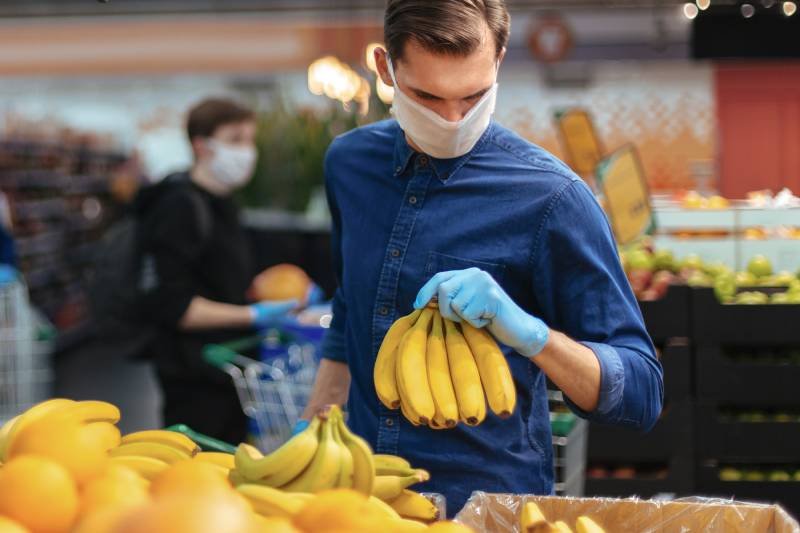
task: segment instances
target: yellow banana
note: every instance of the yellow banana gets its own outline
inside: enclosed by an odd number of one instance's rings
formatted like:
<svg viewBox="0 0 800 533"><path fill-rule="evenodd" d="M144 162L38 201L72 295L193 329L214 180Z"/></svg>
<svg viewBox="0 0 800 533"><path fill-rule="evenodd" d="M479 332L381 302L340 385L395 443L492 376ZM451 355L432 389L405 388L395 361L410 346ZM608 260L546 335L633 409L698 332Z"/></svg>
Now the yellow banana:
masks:
<svg viewBox="0 0 800 533"><path fill-rule="evenodd" d="M169 467L169 464L157 458L134 455L126 455L113 457L108 460L113 464L119 464L135 470L140 475L148 481L152 481L156 476Z"/></svg>
<svg viewBox="0 0 800 533"><path fill-rule="evenodd" d="M433 309L425 308L414 326L405 333L397 350L396 373L397 386L402 405L406 406L406 412L417 417L415 421L422 425L427 425L435 414L435 407L427 372L426 357L428 332L434 313Z"/></svg>
<svg viewBox="0 0 800 533"><path fill-rule="evenodd" d="M576 525L577 533L604 533L604 529L602 528L587 516L579 516L577 520Z"/></svg>
<svg viewBox="0 0 800 533"><path fill-rule="evenodd" d="M467 323L462 323L463 334L472 352L478 368L488 404L493 412L501 418L508 418L513 413L516 402L516 392L511 372L505 356L495 341L485 329L478 329Z"/></svg>
<svg viewBox="0 0 800 533"><path fill-rule="evenodd" d="M391 519L401 519L400 515L388 504L382 500L371 494L368 499L368 506L387 517Z"/></svg>
<svg viewBox="0 0 800 533"><path fill-rule="evenodd" d="M109 422L91 422L80 429L84 435L89 435L92 440L102 443L102 446L105 451L108 451L119 446L121 442L121 434L119 428L115 425Z"/></svg>
<svg viewBox="0 0 800 533"><path fill-rule="evenodd" d="M277 489L261 485L249 484L243 484L236 487L236 490L246 498L251 504L255 512L263 516L276 516L291 517L298 513L305 504L304 500Z"/></svg>
<svg viewBox="0 0 800 533"><path fill-rule="evenodd" d="M398 497L387 502L401 517L427 521L437 520L439 516L439 510L429 499L422 495L408 489L404 489Z"/></svg>
<svg viewBox="0 0 800 533"><path fill-rule="evenodd" d="M200 452L200 448L194 441L184 434L173 431L165 430L145 430L127 434L122 437L122 444L126 444L136 442L153 442L167 445L182 451L191 456L193 456Z"/></svg>
<svg viewBox="0 0 800 533"><path fill-rule="evenodd" d="M75 403L73 400L58 398L47 400L33 406L18 416L15 423L10 426L5 440L2 444L2 449L0 449L0 461L6 462L8 458L7 453L16 437L25 427L46 415L66 407Z"/></svg>
<svg viewBox="0 0 800 533"><path fill-rule="evenodd" d="M246 479L255 480L270 478L270 486L280 486L290 481L299 475L311 462L317 451L319 440L319 432L321 421L318 417L314 417L307 428L293 437L276 450L266 456L262 455L257 449L244 443L240 444L235 453L235 461L236 467Z"/></svg>
<svg viewBox="0 0 800 533"><path fill-rule="evenodd" d="M479 371L474 358L464 338L455 323L445 319L446 343L449 365L458 405L460 417L467 424L473 426L480 424L486 417L486 405L483 388L481 384Z"/></svg>
<svg viewBox="0 0 800 533"><path fill-rule="evenodd" d="M245 484L264 484L259 481L252 481L247 479L242 475L241 471L235 469L228 471L228 479L234 487Z"/></svg>
<svg viewBox="0 0 800 533"><path fill-rule="evenodd" d="M419 426L422 425L420 417L408 404L403 402L400 408L401 412L405 418L415 426Z"/></svg>
<svg viewBox="0 0 800 533"><path fill-rule="evenodd" d="M424 523L408 519L402 518L396 522L401 525L404 532L424 531L428 530L428 526Z"/></svg>
<svg viewBox="0 0 800 533"><path fill-rule="evenodd" d="M328 423L332 425L331 429L333 438L339 447L341 451L340 472L335 487L352 489L354 480L354 459L350 450L344 443L341 437L339 426L340 420L342 419L341 412L338 407L334 406Z"/></svg>
<svg viewBox="0 0 800 533"><path fill-rule="evenodd" d="M569 526L563 521L558 521L554 524L557 531L557 533L573 533L573 532Z"/></svg>
<svg viewBox="0 0 800 533"><path fill-rule="evenodd" d="M387 408L396 409L400 406L400 399L396 382L396 365L397 349L404 334L414 325L421 313L421 310L414 310L413 312L397 320L388 330L383 340L377 355L374 370L374 381L378 398Z"/></svg>
<svg viewBox="0 0 800 533"><path fill-rule="evenodd" d="M307 492L314 493L335 487L339 477L342 459L342 448L333 437L332 424L330 418L321 422L320 439L316 453L308 466L298 477L281 487L286 492Z"/></svg>
<svg viewBox="0 0 800 533"><path fill-rule="evenodd" d="M338 429L343 443L349 451L353 459L353 479L352 488L355 490L367 495L371 494L373 484L375 475L375 464L371 448L365 440L351 432L344 422L344 418L340 416L338 422Z"/></svg>
<svg viewBox="0 0 800 533"><path fill-rule="evenodd" d="M453 385L448 361L441 316L435 312L431 333L427 341L427 369L430 386L435 406L435 414L434 418L436 426L440 428L451 428L456 425L459 417L458 406Z"/></svg>
<svg viewBox="0 0 800 533"><path fill-rule="evenodd" d="M388 502L400 496L403 490L412 485L421 482L427 481L430 476L425 470L416 470L413 475L405 476L376 476L372 494L382 500Z"/></svg>
<svg viewBox="0 0 800 533"><path fill-rule="evenodd" d="M64 411L71 416L85 423L104 422L115 424L120 420L120 411L118 407L108 402L91 400L89 401L82 401L76 402L70 406Z"/></svg>
<svg viewBox="0 0 800 533"><path fill-rule="evenodd" d="M373 458L377 475L405 475L410 474L413 469L409 461L399 456L387 454L374 454Z"/></svg>
<svg viewBox="0 0 800 533"><path fill-rule="evenodd" d="M151 442L135 442L133 443L123 444L118 447L113 449L108 452L110 457L133 456L139 456L148 457L160 460L170 464L191 459L189 455L184 452L163 444Z"/></svg>
<svg viewBox="0 0 800 533"><path fill-rule="evenodd" d="M555 525L548 522L538 506L535 502L526 502L523 507L520 519L520 529L521 533L558 533L558 529Z"/></svg>
<svg viewBox="0 0 800 533"><path fill-rule="evenodd" d="M197 454L192 458L196 461L204 462L216 465L226 469L231 470L235 468L235 462L234 455L229 453L215 452L201 452Z"/></svg>

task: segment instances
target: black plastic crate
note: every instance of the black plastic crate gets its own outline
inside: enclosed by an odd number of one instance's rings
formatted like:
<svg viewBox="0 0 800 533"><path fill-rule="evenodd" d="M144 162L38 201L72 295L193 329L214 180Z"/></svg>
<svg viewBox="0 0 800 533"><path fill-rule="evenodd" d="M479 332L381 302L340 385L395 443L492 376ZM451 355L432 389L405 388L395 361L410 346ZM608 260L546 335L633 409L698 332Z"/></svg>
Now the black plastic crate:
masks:
<svg viewBox="0 0 800 533"><path fill-rule="evenodd" d="M699 459L715 459L721 462L725 461L744 462L752 458L760 462L767 461L778 463L800 463L800 418L795 411L784 421L775 421L778 416L775 411L762 415L761 419L746 421L748 416L753 420L755 417L742 410L738 416L729 409L720 409L717 405L710 403L698 403L695 414L696 449Z"/></svg>
<svg viewBox="0 0 800 533"><path fill-rule="evenodd" d="M664 374L664 385L665 401L670 402L688 402L693 396L693 378L694 366L692 350L688 343L687 339L673 338L668 341L660 351L660 359Z"/></svg>
<svg viewBox="0 0 800 533"><path fill-rule="evenodd" d="M707 344L724 343L754 346L764 346L793 344L800 347L800 329L796 326L800 315L800 305L783 305L769 304L749 305L721 304L711 288L692 288L691 293L691 315L692 325L691 329L693 342L697 344Z"/></svg>
<svg viewBox="0 0 800 533"><path fill-rule="evenodd" d="M666 461L675 456L679 456L690 462L693 458L693 426L692 422L693 406L687 402L668 404L655 427L648 434L620 427L591 424L589 430L588 457L590 461L659 461Z"/></svg>
<svg viewBox="0 0 800 533"><path fill-rule="evenodd" d="M730 498L742 501L765 503L777 503L794 516L800 516L800 481L726 481L720 479L720 471L722 467L718 465L701 465L698 469L696 476L696 493L703 496Z"/></svg>
<svg viewBox="0 0 800 533"><path fill-rule="evenodd" d="M734 347L717 344L701 344L695 348L696 376L696 389L698 399L724 404L771 407L778 406L800 406L800 395L797 390L800 379L800 368L795 351L800 351L800 347L791 349L778 348L772 349L768 347L751 349L752 357L741 357L747 347ZM786 358L775 357L774 353L786 353Z"/></svg>
<svg viewBox="0 0 800 533"><path fill-rule="evenodd" d="M593 473L595 464L590 463L587 473L584 490L585 496L622 497L637 496L643 498L650 498L659 494L673 494L677 496L688 496L694 494L694 461L681 457L676 457L662 464L666 472L663 476L645 476L623 479L611 477L601 478L593 477ZM630 462L635 466L643 465L642 463ZM646 467L652 463L644 463Z"/></svg>
<svg viewBox="0 0 800 533"><path fill-rule="evenodd" d="M670 285L665 296L657 300L649 301L640 301L639 304L648 332L655 343L660 344L673 337L689 337L691 324L690 311L690 300L691 288L685 285Z"/></svg>

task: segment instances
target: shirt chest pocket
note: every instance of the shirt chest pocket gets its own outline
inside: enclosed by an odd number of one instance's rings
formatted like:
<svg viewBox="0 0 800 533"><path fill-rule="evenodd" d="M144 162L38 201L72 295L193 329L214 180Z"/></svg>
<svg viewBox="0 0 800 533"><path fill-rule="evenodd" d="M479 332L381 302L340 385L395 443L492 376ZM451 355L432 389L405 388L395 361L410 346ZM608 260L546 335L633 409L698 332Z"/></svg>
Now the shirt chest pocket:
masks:
<svg viewBox="0 0 800 533"><path fill-rule="evenodd" d="M505 265L498 263L483 260L463 258L434 251L430 251L428 255L425 267L426 278L429 278L435 274L440 272L456 270L462 270L470 268L478 268L490 274L498 283L502 285L505 273Z"/></svg>

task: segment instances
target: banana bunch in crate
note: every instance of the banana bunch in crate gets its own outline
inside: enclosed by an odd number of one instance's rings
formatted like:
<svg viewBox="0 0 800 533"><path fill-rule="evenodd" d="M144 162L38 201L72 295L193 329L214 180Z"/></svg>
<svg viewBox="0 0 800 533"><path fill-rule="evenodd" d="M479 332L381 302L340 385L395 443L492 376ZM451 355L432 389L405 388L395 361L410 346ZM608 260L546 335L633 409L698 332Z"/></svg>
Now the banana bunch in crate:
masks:
<svg viewBox="0 0 800 533"><path fill-rule="evenodd" d="M400 409L405 417L415 425L426 425L434 429L454 428L460 421L475 427L485 419L487 402L492 412L503 419L512 415L516 402L516 391L509 366L504 355L491 335L484 329L478 329L464 322L458 324L443 318L436 307L430 306L398 319L387 332L378 353L374 369L374 380L377 394L381 402L390 409Z"/></svg>
<svg viewBox="0 0 800 533"><path fill-rule="evenodd" d="M235 453L235 467L229 478L234 485L256 485L289 493L311 494L335 488L353 489L370 497L374 504L391 508L402 517L426 521L437 520L438 510L428 498L407 489L411 485L429 480L428 471L413 468L402 458L389 455L375 455L366 441L351 432L345 423L342 411L338 406L331 406L328 411L315 417L306 429L293 437L278 449L265 456L257 448L245 443L240 444ZM265 495L274 492L250 488Z"/></svg>

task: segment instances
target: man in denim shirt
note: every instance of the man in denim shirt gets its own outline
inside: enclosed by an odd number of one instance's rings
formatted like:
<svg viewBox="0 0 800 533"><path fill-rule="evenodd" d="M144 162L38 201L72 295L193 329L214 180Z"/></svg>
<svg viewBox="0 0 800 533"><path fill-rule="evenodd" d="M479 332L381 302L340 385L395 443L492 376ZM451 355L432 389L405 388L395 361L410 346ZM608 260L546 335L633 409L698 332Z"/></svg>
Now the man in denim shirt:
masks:
<svg viewBox="0 0 800 533"><path fill-rule="evenodd" d="M418 489L444 493L450 514L459 510L473 490L545 494L553 492L553 463L545 377L558 385L577 414L593 421L650 429L662 409L662 371L620 263L607 219L587 186L558 159L491 120L497 88L496 77L508 40L509 18L503 0L389 0L385 17L385 50L377 49L375 57L383 81L394 88L393 119L362 127L335 139L328 152L324 169L333 224L333 254L339 286L334 299L334 319L323 346L323 358L306 418L328 403L348 403L350 427L367 439L377 453L399 454L432 473L432 480ZM491 414L478 426L436 431L424 426L415 427L398 412L380 404L373 383L373 366L381 341L394 320L427 303L435 295L443 316L488 329L500 342L512 371L518 399L514 414L504 421Z"/></svg>

